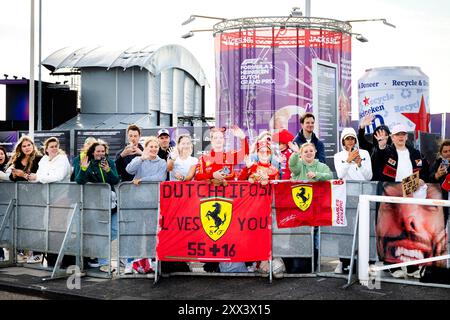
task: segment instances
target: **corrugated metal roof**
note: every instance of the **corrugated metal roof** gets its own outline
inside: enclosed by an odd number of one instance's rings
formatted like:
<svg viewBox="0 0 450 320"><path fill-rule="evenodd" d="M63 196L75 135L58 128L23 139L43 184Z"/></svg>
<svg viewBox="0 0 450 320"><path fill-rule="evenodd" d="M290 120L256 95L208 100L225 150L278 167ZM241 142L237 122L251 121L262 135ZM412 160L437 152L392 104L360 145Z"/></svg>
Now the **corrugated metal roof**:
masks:
<svg viewBox="0 0 450 320"><path fill-rule="evenodd" d="M131 124L135 124L142 128L153 128L155 121L151 121L152 116L156 116L151 114L89 114L83 113L85 114L80 114L61 125L53 129L55 131L61 130L82 129L126 129Z"/></svg>
<svg viewBox="0 0 450 320"><path fill-rule="evenodd" d="M48 69L53 72L59 69L70 68L76 68L81 69L87 67L105 67L107 70L112 68L119 67L125 69L132 67L137 67L144 68L154 75L158 75L164 70L170 68L176 68L184 70L188 73L202 86L206 85L207 80L204 72L197 60L189 51L180 45L171 44L162 46L150 45L141 48L135 47L131 47L125 50L116 50L100 46L96 47L91 47L75 48L69 47L63 48L50 55L41 63Z"/></svg>

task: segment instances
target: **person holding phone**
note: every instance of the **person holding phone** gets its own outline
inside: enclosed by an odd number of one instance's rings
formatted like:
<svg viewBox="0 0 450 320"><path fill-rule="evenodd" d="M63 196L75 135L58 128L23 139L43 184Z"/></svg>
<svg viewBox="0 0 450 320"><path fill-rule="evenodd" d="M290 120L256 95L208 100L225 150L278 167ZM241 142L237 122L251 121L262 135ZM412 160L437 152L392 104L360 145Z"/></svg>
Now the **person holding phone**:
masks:
<svg viewBox="0 0 450 320"><path fill-rule="evenodd" d="M115 162L117 170L123 182L128 181L133 181L134 176L129 174L126 170L127 165L136 157L141 156L144 148L139 142L141 137L141 129L133 124L128 126L127 133L128 145L123 148L116 156Z"/></svg>
<svg viewBox="0 0 450 320"><path fill-rule="evenodd" d="M242 149L238 150L224 151L225 141L224 135L225 135L226 128L220 128L214 127L210 129L211 151L204 154L199 158L195 179L198 181L206 180L217 186L222 185L226 186L228 180L234 180L235 177L234 166L243 161L245 157L249 154L249 147L248 140L243 131L238 126L233 126L232 131L234 136L240 139Z"/></svg>
<svg viewBox="0 0 450 320"><path fill-rule="evenodd" d="M350 127L342 129L341 142L342 150L334 155L334 163L338 178L347 180L370 181L372 177L372 166L370 156L367 150L359 149L359 142L355 130Z"/></svg>
<svg viewBox="0 0 450 320"><path fill-rule="evenodd" d="M118 231L117 208L116 197L114 185L120 183L120 180L114 161L108 157L108 146L106 142L100 139L99 139L92 144L86 152L86 156L81 159L80 165L80 169L75 176L75 181L79 184L85 184L89 182L94 183L106 183L111 185L111 240L116 240ZM97 259L100 266L100 271L108 272L110 268L107 264L109 262L105 259Z"/></svg>
<svg viewBox="0 0 450 320"><path fill-rule="evenodd" d="M433 165L430 170L430 181L433 182L439 183L442 188L446 200L448 197L448 193L450 189L450 172L449 168L450 154L450 140L447 139L442 142L440 146L439 151L438 157Z"/></svg>
<svg viewBox="0 0 450 320"><path fill-rule="evenodd" d="M108 158L108 145L100 139L99 139L90 146L87 152L87 157L83 158L80 164L81 169L75 177L75 181L79 184L84 184L88 182L99 183L107 183L112 186L120 182L114 161Z"/></svg>

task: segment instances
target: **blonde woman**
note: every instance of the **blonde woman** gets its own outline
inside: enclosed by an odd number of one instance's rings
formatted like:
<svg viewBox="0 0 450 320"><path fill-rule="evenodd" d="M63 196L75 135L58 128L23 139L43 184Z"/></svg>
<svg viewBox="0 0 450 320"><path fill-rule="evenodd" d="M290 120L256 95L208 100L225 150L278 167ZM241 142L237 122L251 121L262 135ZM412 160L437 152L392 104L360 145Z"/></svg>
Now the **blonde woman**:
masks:
<svg viewBox="0 0 450 320"><path fill-rule="evenodd" d="M27 136L22 136L16 145L12 156L8 164L7 174L9 174L9 179L14 182L19 181L28 181L33 173L36 173L38 169L38 164L42 157L38 151L32 139ZM27 263L40 263L42 260L42 254L37 252L29 251L26 260ZM24 259L25 257L22 251L19 251L18 261Z"/></svg>
<svg viewBox="0 0 450 320"><path fill-rule="evenodd" d="M33 141L30 137L26 136L22 136L19 140L15 147L13 154L8 164L7 174L9 174L9 179L14 182L19 181L28 181L31 173L36 173L38 169L38 164L42 157L36 147Z"/></svg>
<svg viewBox="0 0 450 320"><path fill-rule="evenodd" d="M315 159L316 153L317 152L314 143L305 143L300 146L299 152L297 152L290 157L289 163L289 167L291 171L291 180L323 181L332 179L332 174L330 169L326 164L319 162L319 160Z"/></svg>
<svg viewBox="0 0 450 320"><path fill-rule="evenodd" d="M44 143L44 149L45 155L40 161L38 165L39 167L36 174L30 174L29 181L36 181L42 183L49 183L61 181L69 181L70 176L71 172L71 167L67 157L64 151L60 149L60 144L59 140L55 137L49 137Z"/></svg>
<svg viewBox="0 0 450 320"><path fill-rule="evenodd" d="M126 170L130 175L134 175L133 183L137 185L145 181L165 181L167 172L167 164L165 160L161 159L158 155L159 147L159 143L158 139L154 136L150 136L145 140L144 145L144 150L141 156L135 158L126 166Z"/></svg>
<svg viewBox="0 0 450 320"><path fill-rule="evenodd" d="M188 181L192 180L195 174L196 168L198 163L198 159L192 156L193 148L191 137L188 135L180 135L177 140L177 143L175 147L171 147L167 164L167 169L170 173L170 181Z"/></svg>

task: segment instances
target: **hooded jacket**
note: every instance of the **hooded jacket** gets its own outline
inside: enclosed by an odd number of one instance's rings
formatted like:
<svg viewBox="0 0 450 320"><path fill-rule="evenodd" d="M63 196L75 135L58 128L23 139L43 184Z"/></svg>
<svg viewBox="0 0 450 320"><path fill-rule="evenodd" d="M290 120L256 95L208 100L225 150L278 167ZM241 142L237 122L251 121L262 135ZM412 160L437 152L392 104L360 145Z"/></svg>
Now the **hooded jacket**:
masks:
<svg viewBox="0 0 450 320"><path fill-rule="evenodd" d="M373 174L372 169L371 159L368 151L359 148L359 141L356 134L355 130L352 128L344 128L341 134L341 146L342 150L334 155L334 163L338 178L348 180L352 180L367 181L371 180ZM350 152L346 150L344 146L344 139L348 136L353 136L356 140L355 148L359 149L359 154L362 160L360 168L353 160L350 164L347 161Z"/></svg>

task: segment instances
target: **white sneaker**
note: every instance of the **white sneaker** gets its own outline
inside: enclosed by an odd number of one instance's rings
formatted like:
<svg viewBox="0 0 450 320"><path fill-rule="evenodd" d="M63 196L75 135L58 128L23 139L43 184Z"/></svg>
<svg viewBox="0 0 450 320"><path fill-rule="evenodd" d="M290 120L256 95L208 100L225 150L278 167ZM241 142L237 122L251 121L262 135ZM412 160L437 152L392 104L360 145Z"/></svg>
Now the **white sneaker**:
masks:
<svg viewBox="0 0 450 320"><path fill-rule="evenodd" d="M391 276L395 278L402 278L406 279L407 278L407 274L406 267L402 267L402 268L393 272L391 272Z"/></svg>
<svg viewBox="0 0 450 320"><path fill-rule="evenodd" d="M418 267L420 268L410 273L407 273L408 277L412 277L418 279L422 278L421 277L420 272L421 274L422 267Z"/></svg>
<svg viewBox="0 0 450 320"><path fill-rule="evenodd" d="M343 272L343 263L341 262L339 262L334 271L334 273L338 274L342 274Z"/></svg>
<svg viewBox="0 0 450 320"><path fill-rule="evenodd" d="M111 269L110 271L110 266L108 265L103 265L99 267L99 270L102 272L109 273L107 272L111 271L111 273L115 271L115 268L111 268Z"/></svg>
<svg viewBox="0 0 450 320"><path fill-rule="evenodd" d="M41 263L42 261L42 255L33 255L28 257L26 263L31 264L37 263Z"/></svg>

